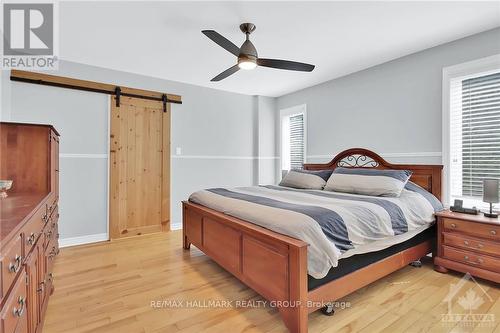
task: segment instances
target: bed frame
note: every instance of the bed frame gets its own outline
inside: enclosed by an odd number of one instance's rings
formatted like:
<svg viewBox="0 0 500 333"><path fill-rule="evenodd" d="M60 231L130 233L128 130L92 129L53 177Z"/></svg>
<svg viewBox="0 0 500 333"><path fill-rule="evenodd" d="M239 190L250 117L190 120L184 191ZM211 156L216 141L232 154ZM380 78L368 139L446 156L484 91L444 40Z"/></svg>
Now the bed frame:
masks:
<svg viewBox="0 0 500 333"><path fill-rule="evenodd" d="M291 332L304 333L308 331L308 314L361 288L425 256L433 251L433 242L429 240L388 257L309 291L307 269L307 243L278 233L200 205L183 201L183 248L188 249L193 244L244 283L275 305L278 309L286 326ZM333 169L339 166L351 168L401 169L414 171L411 180L432 193L439 199L441 198L441 177L442 165L406 165L389 163L373 152L362 148L354 148L342 152L333 158L331 162L324 164L304 164L304 169L309 170Z"/></svg>

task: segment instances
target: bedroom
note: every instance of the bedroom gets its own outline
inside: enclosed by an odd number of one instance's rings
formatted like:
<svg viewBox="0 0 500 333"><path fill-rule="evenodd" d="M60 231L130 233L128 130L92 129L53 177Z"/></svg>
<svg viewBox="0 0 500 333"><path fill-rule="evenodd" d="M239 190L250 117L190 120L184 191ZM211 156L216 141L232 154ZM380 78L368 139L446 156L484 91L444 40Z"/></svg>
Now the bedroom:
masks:
<svg viewBox="0 0 500 333"><path fill-rule="evenodd" d="M497 216L500 177L498 91L500 76L500 2L267 2L69 1L17 2L3 2L0 131L1 226L0 332L335 332L339 331L434 332L494 332L500 329L500 221Z"/></svg>

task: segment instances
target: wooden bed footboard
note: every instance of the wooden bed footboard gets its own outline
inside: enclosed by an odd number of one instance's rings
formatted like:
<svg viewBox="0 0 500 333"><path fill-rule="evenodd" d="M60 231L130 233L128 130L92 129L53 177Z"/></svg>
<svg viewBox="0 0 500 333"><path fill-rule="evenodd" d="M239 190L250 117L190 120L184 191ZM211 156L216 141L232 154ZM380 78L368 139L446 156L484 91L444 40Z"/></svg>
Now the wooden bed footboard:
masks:
<svg viewBox="0 0 500 333"><path fill-rule="evenodd" d="M429 240L395 254L309 291L307 283L307 246L305 242L283 235L196 204L183 201L183 245L186 250L193 244L244 283L268 300L274 301L273 305L277 307L287 328L294 333L307 333L308 314L361 288L425 256L434 250L433 240Z"/></svg>
<svg viewBox="0 0 500 333"><path fill-rule="evenodd" d="M183 245L186 250L193 244L245 284L270 301L278 308L285 324L291 332L307 332L307 318L308 314L307 301L308 297L307 280L307 243L296 239L279 234L253 224L236 219L202 206L183 201Z"/></svg>

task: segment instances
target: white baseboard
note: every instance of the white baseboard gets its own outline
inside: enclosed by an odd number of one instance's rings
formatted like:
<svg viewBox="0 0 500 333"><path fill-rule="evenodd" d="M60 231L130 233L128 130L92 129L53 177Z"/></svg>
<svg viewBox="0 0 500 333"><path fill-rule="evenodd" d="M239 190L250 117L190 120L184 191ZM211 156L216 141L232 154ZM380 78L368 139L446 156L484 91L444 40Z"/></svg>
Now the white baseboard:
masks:
<svg viewBox="0 0 500 333"><path fill-rule="evenodd" d="M107 233L103 233L101 234L97 234L75 237L59 239L59 247L62 248L72 246L81 245L99 242L106 241L110 240Z"/></svg>

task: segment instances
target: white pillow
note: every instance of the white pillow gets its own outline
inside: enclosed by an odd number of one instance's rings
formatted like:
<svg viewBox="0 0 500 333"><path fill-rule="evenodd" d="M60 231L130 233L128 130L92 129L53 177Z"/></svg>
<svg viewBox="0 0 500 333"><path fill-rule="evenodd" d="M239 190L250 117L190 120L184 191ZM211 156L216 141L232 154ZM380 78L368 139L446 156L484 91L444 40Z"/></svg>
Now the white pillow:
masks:
<svg viewBox="0 0 500 333"><path fill-rule="evenodd" d="M375 196L399 197L402 191L412 174L410 170L398 170L363 168L345 168L339 167L334 170L327 183L324 189L331 191L342 192Z"/></svg>

